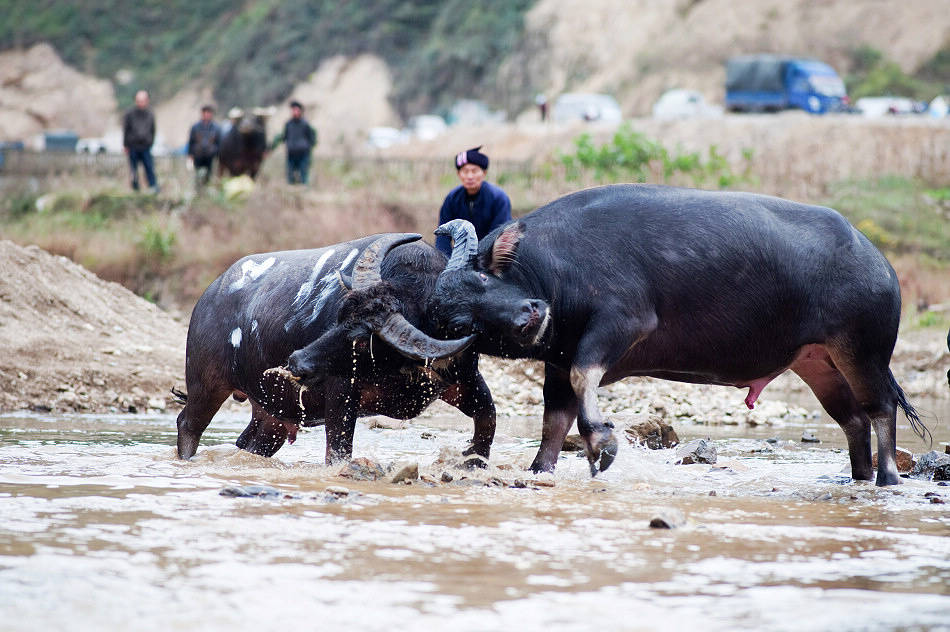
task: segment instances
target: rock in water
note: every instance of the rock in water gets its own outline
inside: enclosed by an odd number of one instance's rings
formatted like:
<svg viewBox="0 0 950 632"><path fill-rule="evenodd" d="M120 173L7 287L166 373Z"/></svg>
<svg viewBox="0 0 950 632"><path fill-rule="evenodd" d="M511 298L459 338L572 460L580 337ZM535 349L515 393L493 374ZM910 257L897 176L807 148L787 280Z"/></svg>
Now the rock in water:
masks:
<svg viewBox="0 0 950 632"><path fill-rule="evenodd" d="M898 473L901 474L907 474L913 470L915 463L913 453L897 446L896 453L896 458ZM878 466L878 454L874 453L872 457L872 467L876 469Z"/></svg>
<svg viewBox="0 0 950 632"><path fill-rule="evenodd" d="M350 478L354 480L374 481L385 477L386 473L384 469L380 464L365 457L359 457L351 461L347 464L339 471L338 475L345 478Z"/></svg>
<svg viewBox="0 0 950 632"><path fill-rule="evenodd" d="M950 455L944 454L934 450L924 454L919 455L913 468L910 473L910 477L924 480L945 481L950 480Z"/></svg>
<svg viewBox="0 0 950 632"><path fill-rule="evenodd" d="M681 527L686 523L685 515L677 509L673 508L667 508L652 518L649 524L650 528L671 529Z"/></svg>
<svg viewBox="0 0 950 632"><path fill-rule="evenodd" d="M658 449L671 448L679 443L678 436L671 425L664 422L662 418L654 415L647 420L629 427L625 429L625 435L631 443L645 446L651 449Z"/></svg>
<svg viewBox="0 0 950 632"><path fill-rule="evenodd" d="M249 497L272 498L277 498L281 496L281 492L275 488L267 486L249 485L247 486L238 486L226 487L219 492L219 495L231 497Z"/></svg>
<svg viewBox="0 0 950 632"><path fill-rule="evenodd" d="M677 449L675 463L680 464L714 464L717 460L717 451L715 446L707 439L697 439L691 441Z"/></svg>
<svg viewBox="0 0 950 632"><path fill-rule="evenodd" d="M419 468L418 463L407 463L397 467L395 475L391 479L391 483L401 483L407 481L414 481L419 479Z"/></svg>

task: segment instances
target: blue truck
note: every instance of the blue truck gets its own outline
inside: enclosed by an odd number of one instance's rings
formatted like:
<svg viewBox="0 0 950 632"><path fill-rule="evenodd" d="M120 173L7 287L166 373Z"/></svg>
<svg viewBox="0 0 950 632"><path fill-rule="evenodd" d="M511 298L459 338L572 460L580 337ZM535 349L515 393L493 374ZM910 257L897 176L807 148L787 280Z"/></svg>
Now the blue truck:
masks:
<svg viewBox="0 0 950 632"><path fill-rule="evenodd" d="M770 112L795 108L818 114L848 110L849 102L843 82L833 68L823 62L811 59L786 56L760 54L729 58L726 63L726 92L725 103L727 110L737 112Z"/></svg>

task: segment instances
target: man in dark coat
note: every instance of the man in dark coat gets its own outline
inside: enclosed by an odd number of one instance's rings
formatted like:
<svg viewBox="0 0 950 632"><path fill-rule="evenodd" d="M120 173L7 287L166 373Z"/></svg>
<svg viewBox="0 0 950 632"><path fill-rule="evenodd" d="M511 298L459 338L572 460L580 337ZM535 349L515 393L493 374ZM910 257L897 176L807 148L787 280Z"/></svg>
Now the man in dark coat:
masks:
<svg viewBox="0 0 950 632"><path fill-rule="evenodd" d="M440 211L438 225L442 225L454 219L465 219L474 225L478 239L481 239L495 228L511 220L511 203L509 197L501 188L484 180L489 164L488 156L480 152L481 146L458 153L454 161L461 184L453 189L445 198ZM448 256L451 252L451 244L449 236L437 236L435 246Z"/></svg>
<svg viewBox="0 0 950 632"><path fill-rule="evenodd" d="M129 157L131 172L131 185L134 190L139 190L138 168L139 162L143 166L148 184L153 193L158 193L158 186L154 169L154 163L151 150L155 137L155 117L149 106L149 96L147 91L141 90L135 94L135 106L126 113L123 120L123 143L125 151Z"/></svg>
<svg viewBox="0 0 950 632"><path fill-rule="evenodd" d="M286 122L283 132L274 140L273 149L283 141L286 147L287 159L286 165L287 179L290 184L298 183L306 185L308 183L311 153L317 142L317 133L303 117L303 105L297 101L292 101L290 105L291 111L291 118Z"/></svg>
<svg viewBox="0 0 950 632"><path fill-rule="evenodd" d="M196 184L207 184L210 179L213 163L219 151L221 140L221 130L213 119L215 111L213 106L207 104L201 108L201 119L192 126L190 130L188 144L188 154L192 160L195 171Z"/></svg>

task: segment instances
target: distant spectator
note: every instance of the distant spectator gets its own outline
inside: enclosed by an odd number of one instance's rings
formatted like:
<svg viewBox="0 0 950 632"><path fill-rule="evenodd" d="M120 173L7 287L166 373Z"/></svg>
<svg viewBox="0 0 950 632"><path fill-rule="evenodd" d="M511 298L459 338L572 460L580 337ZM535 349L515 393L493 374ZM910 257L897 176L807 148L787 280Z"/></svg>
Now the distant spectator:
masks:
<svg viewBox="0 0 950 632"><path fill-rule="evenodd" d="M201 108L201 119L191 127L188 142L188 154L192 159L195 172L196 184L208 184L212 171L213 163L219 151L222 133L220 128L214 121L215 108L210 105L206 105Z"/></svg>
<svg viewBox="0 0 950 632"><path fill-rule="evenodd" d="M538 107L541 121L544 122L547 120L548 104L546 96L542 93L538 93L535 98L535 103Z"/></svg>
<svg viewBox="0 0 950 632"><path fill-rule="evenodd" d="M317 145L317 134L313 127L303 118L303 104L293 100L290 104L291 117L286 123L283 131L274 141L272 148L276 148L281 142L285 143L287 156L286 165L287 181L291 184L299 183L304 185L308 184L312 149Z"/></svg>
<svg viewBox="0 0 950 632"><path fill-rule="evenodd" d="M134 190L139 190L138 168L139 162L143 166L148 184L153 193L158 193L159 189L155 175L153 158L150 151L155 139L155 117L149 106L149 95L147 91L141 90L135 94L135 106L126 113L123 120L123 140L124 150L128 154L131 170L131 185Z"/></svg>
<svg viewBox="0 0 950 632"><path fill-rule="evenodd" d="M439 216L439 226L454 219L465 219L474 225L479 240L497 227L511 220L511 203L507 194L500 188L484 180L489 164L488 156L480 152L481 146L461 152L455 156L454 162L461 184L453 189L446 197L442 205ZM437 236L436 247L448 256L451 252L451 242L449 236Z"/></svg>

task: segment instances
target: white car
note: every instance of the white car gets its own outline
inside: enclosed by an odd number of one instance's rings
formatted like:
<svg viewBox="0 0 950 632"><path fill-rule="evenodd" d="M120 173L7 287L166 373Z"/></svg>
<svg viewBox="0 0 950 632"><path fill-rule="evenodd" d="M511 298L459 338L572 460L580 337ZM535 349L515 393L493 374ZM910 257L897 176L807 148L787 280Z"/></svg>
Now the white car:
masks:
<svg viewBox="0 0 950 632"><path fill-rule="evenodd" d="M616 123L622 121L622 111L616 100L611 95L592 93L566 93L560 95L555 102L552 117L555 122L568 122L578 120Z"/></svg>
<svg viewBox="0 0 950 632"><path fill-rule="evenodd" d="M723 107L707 103L702 94L694 90L674 89L666 92L657 100L652 109L653 118L662 119L689 118L716 118L723 116Z"/></svg>
<svg viewBox="0 0 950 632"><path fill-rule="evenodd" d="M367 145L372 148L383 149L399 144L404 143L408 141L408 134L401 130L393 127L381 126L370 128L368 132Z"/></svg>
<svg viewBox="0 0 950 632"><path fill-rule="evenodd" d="M916 102L910 98L902 97L897 97L886 96L882 97L864 97L857 100L854 107L864 116L870 118L876 118L892 114L912 114L916 112L915 108Z"/></svg>

